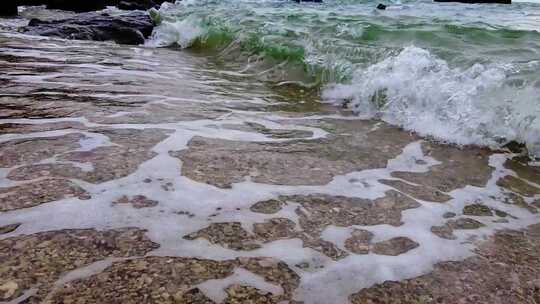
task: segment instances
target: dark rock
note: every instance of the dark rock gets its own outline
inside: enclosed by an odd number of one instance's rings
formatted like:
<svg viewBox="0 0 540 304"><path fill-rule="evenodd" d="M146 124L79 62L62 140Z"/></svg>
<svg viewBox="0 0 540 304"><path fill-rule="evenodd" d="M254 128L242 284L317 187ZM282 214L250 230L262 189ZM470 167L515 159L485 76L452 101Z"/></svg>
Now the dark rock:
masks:
<svg viewBox="0 0 540 304"><path fill-rule="evenodd" d="M384 10L388 7L386 5L382 4L378 4L376 8L380 10Z"/></svg>
<svg viewBox="0 0 540 304"><path fill-rule="evenodd" d="M5 226L1 226L0 229L0 234L5 234L10 233L16 230L21 224L19 223L13 223L15 224L10 224Z"/></svg>
<svg viewBox="0 0 540 304"><path fill-rule="evenodd" d="M441 216L446 219L448 218L452 218L456 216L457 214L453 212L446 212Z"/></svg>
<svg viewBox="0 0 540 304"><path fill-rule="evenodd" d="M150 18L144 12L133 12L125 15L117 16L112 16L101 13L89 12L91 13L82 13L74 17L61 20L47 21L32 19L23 31L28 34L46 36L51 36L69 39L104 41L114 41L121 44L140 44L144 43L145 38L151 34L154 25Z"/></svg>
<svg viewBox="0 0 540 304"><path fill-rule="evenodd" d="M505 4L511 4L511 0L433 0L436 2L456 2L463 3L474 4L478 3L480 4L484 3L484 4L488 3Z"/></svg>

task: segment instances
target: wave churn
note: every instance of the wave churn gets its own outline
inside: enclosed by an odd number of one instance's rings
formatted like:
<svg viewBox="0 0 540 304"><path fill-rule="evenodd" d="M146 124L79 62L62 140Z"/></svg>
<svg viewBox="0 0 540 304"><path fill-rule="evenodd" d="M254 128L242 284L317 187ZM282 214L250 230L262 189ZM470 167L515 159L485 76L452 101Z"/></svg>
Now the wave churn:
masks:
<svg viewBox="0 0 540 304"><path fill-rule="evenodd" d="M373 1L327 1L323 4L297 4L286 1L231 1L227 0L199 1L193 0L164 6L158 11L152 11L151 16L159 23L147 45L156 47L177 46L199 52L209 52L223 63L223 69L241 76L251 77L256 76L277 85L294 83L319 88L324 101L348 106L362 117L370 118L374 117L436 139L457 144L474 144L499 147L511 141L525 143L531 155L540 157L540 18L540 5L529 3L516 3L511 6L497 5L436 4L426 1L410 1L394 5L386 12L377 11Z"/></svg>

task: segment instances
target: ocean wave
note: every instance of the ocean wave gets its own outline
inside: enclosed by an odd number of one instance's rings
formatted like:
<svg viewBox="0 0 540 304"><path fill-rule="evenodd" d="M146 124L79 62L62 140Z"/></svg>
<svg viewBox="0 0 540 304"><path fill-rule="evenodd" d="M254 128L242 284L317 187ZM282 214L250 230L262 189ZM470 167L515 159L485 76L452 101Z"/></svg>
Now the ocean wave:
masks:
<svg viewBox="0 0 540 304"><path fill-rule="evenodd" d="M366 118L378 117L388 122L416 132L421 135L433 137L445 141L462 145L472 144L499 147L511 141L524 142L532 155L540 156L540 88L537 84L518 80L512 78L516 71L524 68L511 65L491 65L476 64L466 69L452 68L443 60L435 56L425 49L411 46L405 48L398 54L356 72L351 83L330 85L323 91L323 98L328 102L346 104L355 112ZM539 68L537 64L530 69Z"/></svg>
<svg viewBox="0 0 540 304"><path fill-rule="evenodd" d="M288 1L270 0L259 2L248 0L192 0L163 5L159 11L151 11L151 15L158 24L147 44L156 47L176 46L194 51L214 52L211 57L221 61L223 69L232 68L234 75L259 78L277 84L295 84L321 90L324 101L340 104L346 103L359 115L366 117L378 117L390 123L445 141L463 145L474 144L499 147L511 141L525 142L531 154L540 156L540 34L540 23L532 19L520 20L513 17L522 15L522 7L509 11L498 6L489 7L491 18L484 18L479 12L466 10L459 6L437 5L424 1L407 1L399 10L380 13L373 8L373 3L368 1L353 2L346 0L327 1L320 5L295 4Z"/></svg>

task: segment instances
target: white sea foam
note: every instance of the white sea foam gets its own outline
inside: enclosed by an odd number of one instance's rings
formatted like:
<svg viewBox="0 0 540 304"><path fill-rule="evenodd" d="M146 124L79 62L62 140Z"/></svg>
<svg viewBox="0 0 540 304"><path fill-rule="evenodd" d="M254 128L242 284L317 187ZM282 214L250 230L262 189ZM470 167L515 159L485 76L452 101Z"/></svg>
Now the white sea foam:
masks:
<svg viewBox="0 0 540 304"><path fill-rule="evenodd" d="M519 88L507 83L512 71L519 68L511 65L488 65L476 64L467 69L452 68L443 60L438 58L425 49L411 46L403 49L399 54L388 58L365 69L358 70L349 84L339 84L328 86L323 94L323 98L329 102L338 103L348 102L350 107L362 117L379 117L388 122L417 132L422 135L432 136L442 140L459 144L475 144L493 146L498 146L513 140L526 143L530 153L540 156L540 89L530 85Z"/></svg>
<svg viewBox="0 0 540 304"><path fill-rule="evenodd" d="M189 17L188 18L174 22L163 22L155 28L150 38L145 45L156 47L175 45L185 48L190 47L196 39L201 37L205 32L197 18Z"/></svg>

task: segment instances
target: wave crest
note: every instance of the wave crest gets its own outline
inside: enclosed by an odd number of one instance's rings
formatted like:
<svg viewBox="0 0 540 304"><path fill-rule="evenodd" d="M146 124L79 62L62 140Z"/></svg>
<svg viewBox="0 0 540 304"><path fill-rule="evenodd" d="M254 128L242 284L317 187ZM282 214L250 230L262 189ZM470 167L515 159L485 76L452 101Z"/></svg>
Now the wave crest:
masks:
<svg viewBox="0 0 540 304"><path fill-rule="evenodd" d="M476 64L466 69L452 68L443 60L438 58L425 49L412 46L405 48L398 54L356 72L351 83L331 85L324 90L323 97L326 101L341 104L346 103L354 111L365 118L378 117L388 122L416 132L424 136L432 136L438 139L463 145L468 144L484 145L498 147L510 141L526 143L529 153L540 157L540 88L526 81L512 79L513 72L522 68L509 65L490 65Z"/></svg>

